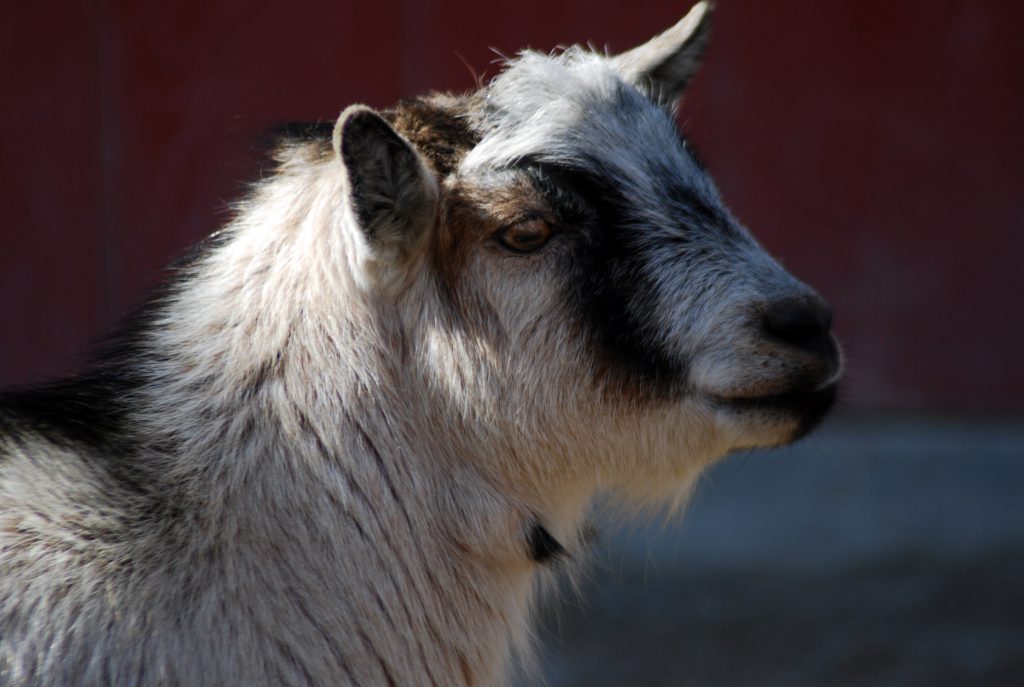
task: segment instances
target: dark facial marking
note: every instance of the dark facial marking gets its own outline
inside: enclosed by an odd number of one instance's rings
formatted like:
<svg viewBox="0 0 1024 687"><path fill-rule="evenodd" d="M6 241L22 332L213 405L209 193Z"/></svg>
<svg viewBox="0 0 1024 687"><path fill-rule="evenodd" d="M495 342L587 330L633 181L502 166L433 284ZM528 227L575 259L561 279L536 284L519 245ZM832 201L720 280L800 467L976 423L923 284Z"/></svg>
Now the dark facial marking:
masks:
<svg viewBox="0 0 1024 687"><path fill-rule="evenodd" d="M656 344L648 323L638 320L636 313L654 313L655 288L648 277L640 250L643 229L619 189L609 182L613 174L527 161L523 167L539 188L548 197L560 220L570 224L577 222L576 245L566 260L568 295L593 339L603 353L598 361L604 377L615 391L641 391L642 395L663 398L676 396L685 384L685 366L671 357Z"/></svg>

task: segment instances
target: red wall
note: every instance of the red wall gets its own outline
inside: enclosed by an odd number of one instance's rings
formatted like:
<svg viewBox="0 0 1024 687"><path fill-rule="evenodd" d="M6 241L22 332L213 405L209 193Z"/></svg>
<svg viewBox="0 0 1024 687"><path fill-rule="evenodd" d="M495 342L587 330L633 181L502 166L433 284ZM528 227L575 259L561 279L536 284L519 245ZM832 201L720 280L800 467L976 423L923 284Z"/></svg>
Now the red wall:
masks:
<svg viewBox="0 0 1024 687"><path fill-rule="evenodd" d="M330 119L354 100L380 106L430 88L465 90L474 83L464 61L489 76L496 71L489 45L509 54L526 45L546 50L560 43L587 41L620 51L670 24L686 9L673 0L640 5L602 0L525 0L493 6L460 1L279 3L98 0L80 3L18 3L8 8L0 33L0 189L0 382L27 382L75 368L88 343L157 280L163 264L228 218L230 203L260 171L260 130L286 119ZM934 0L928 4L720 0L712 48L684 106L683 119L735 212L794 271L831 299L851 363L846 401L856 407L1024 411L1024 313L1018 301L1024 289L1024 5L1016 0Z"/></svg>

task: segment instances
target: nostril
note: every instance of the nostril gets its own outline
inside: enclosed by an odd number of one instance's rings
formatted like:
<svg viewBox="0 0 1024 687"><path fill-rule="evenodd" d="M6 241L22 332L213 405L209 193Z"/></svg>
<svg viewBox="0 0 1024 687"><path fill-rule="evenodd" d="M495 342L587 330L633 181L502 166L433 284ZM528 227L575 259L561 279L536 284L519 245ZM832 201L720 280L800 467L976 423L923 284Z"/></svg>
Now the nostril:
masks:
<svg viewBox="0 0 1024 687"><path fill-rule="evenodd" d="M787 299L771 303L763 315L763 325L766 333L777 339L801 348L820 348L828 345L828 337L832 322L831 308L821 300Z"/></svg>

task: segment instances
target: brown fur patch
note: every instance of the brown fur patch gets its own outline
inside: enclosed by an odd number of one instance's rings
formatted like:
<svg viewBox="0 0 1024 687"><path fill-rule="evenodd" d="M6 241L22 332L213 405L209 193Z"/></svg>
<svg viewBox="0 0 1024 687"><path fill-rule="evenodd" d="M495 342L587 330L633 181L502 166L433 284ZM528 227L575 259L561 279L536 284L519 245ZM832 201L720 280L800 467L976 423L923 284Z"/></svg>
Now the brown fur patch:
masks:
<svg viewBox="0 0 1024 687"><path fill-rule="evenodd" d="M437 176L442 195L438 216L438 225L431 252L431 260L454 305L457 275L464 269L470 248L481 236L481 229L485 224L486 213L478 211L459 189L459 185L452 179L463 156L479 142L479 134L472 130L465 115L472 104L472 96L456 96L448 94L432 94L426 97L404 100L395 107L381 112L392 126L412 143Z"/></svg>
<svg viewBox="0 0 1024 687"><path fill-rule="evenodd" d="M438 227L432 249L431 262L442 283L456 300L470 257L475 250L504 250L496 245L488 247L489 238L502 228L528 217L538 217L554 224L553 210L543 196L525 179L513 179L507 185L495 188L478 188L460 180L451 179L442 186L441 207L438 220Z"/></svg>
<svg viewBox="0 0 1024 687"><path fill-rule="evenodd" d="M479 142L479 135L472 130L465 115L471 105L472 96L455 96L447 94L434 94L421 98L404 100L395 107L381 113L397 131L407 138L432 165L439 177L443 178L452 174L457 168L462 157Z"/></svg>

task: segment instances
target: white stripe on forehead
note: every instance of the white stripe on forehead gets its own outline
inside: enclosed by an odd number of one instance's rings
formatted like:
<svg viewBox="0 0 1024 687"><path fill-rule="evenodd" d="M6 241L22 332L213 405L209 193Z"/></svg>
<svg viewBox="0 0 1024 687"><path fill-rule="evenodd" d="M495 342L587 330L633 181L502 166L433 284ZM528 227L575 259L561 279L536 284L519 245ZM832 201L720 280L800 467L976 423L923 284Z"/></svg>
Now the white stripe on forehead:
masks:
<svg viewBox="0 0 1024 687"><path fill-rule="evenodd" d="M486 88L487 108L476 121L483 134L481 142L465 157L459 169L463 174L484 173L489 169L505 167L525 158L570 165L612 175L631 192L655 193L665 182L653 177L669 172L708 200L717 199L717 193L707 176L684 151L673 121L645 95L622 79L607 58L573 46L558 56L527 51L514 61Z"/></svg>

